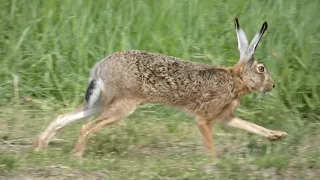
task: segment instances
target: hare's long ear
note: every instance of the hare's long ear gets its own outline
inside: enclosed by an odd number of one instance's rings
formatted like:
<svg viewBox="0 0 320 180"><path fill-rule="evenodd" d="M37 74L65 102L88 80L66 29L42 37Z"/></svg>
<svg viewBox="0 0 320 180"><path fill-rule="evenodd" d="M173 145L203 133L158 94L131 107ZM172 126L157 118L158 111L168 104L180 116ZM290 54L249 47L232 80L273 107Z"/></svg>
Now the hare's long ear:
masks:
<svg viewBox="0 0 320 180"><path fill-rule="evenodd" d="M268 26L267 22L264 22L259 32L257 33L256 34L252 40L249 46L248 51L248 59L251 59L259 43L259 42L264 34L268 27Z"/></svg>
<svg viewBox="0 0 320 180"><path fill-rule="evenodd" d="M240 26L239 22L237 18L235 18L234 21L237 35L238 45L238 49L240 53L240 60L246 55L248 48L248 40L246 35L242 28Z"/></svg>

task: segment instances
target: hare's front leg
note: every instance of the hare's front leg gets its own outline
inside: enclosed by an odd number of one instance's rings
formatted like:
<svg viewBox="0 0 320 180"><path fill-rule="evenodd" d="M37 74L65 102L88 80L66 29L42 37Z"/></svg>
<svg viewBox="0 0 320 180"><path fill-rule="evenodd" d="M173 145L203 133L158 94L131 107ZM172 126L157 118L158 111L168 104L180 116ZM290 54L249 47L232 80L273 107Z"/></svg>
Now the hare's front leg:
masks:
<svg viewBox="0 0 320 180"><path fill-rule="evenodd" d="M214 164L216 161L217 156L216 153L214 146L212 131L212 121L211 121L208 119L201 117L196 117L197 123L198 126L201 133L202 134L204 143L207 149L212 156Z"/></svg>
<svg viewBox="0 0 320 180"><path fill-rule="evenodd" d="M233 116L228 118L221 122L224 124L232 127L237 128L248 131L249 132L263 136L267 138L271 141L281 140L287 136L287 133L279 131L270 130L260 126L253 123L248 122L241 119L234 115Z"/></svg>

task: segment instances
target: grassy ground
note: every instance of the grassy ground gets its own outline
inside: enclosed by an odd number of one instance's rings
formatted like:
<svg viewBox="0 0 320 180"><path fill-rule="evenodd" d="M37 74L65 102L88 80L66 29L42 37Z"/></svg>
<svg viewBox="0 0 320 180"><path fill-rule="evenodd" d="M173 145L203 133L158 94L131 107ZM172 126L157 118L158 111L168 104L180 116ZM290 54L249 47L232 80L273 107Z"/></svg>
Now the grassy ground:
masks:
<svg viewBox="0 0 320 180"><path fill-rule="evenodd" d="M318 13L320 6L318 2L310 0L302 1L242 1L238 0L216 1L203 0L183 1L127 1L123 0L93 1L80 0L64 1L14 0L8 1L0 0L0 107L0 179L246 179L316 179L320 177L319 127L320 113L320 50L320 43ZM161 105L144 105L124 121L105 129L91 139L84 161L80 161L70 155L81 125L91 119L75 122L58 133L54 142L42 153L33 153L31 145L33 139L60 113L70 110L82 102L88 79L89 70L95 62L107 55L119 50L138 49L167 54L194 61L224 65L233 65L239 58L233 21L236 15L250 39L264 21L268 21L269 28L258 49L256 57L267 66L276 83L276 88L265 98L255 95L250 95L243 98L242 105L238 112L239 116L268 128L284 131L289 134L285 140L271 143L262 138L242 131L216 125L213 134L220 160L215 171L210 171L210 157L203 149L201 137L193 120L181 112Z"/></svg>

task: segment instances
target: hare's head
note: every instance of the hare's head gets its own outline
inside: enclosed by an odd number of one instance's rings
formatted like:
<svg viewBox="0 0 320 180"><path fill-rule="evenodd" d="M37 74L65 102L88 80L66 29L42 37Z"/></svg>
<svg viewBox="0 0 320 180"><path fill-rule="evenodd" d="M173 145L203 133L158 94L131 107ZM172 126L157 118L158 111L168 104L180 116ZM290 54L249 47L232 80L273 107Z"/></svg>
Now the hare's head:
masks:
<svg viewBox="0 0 320 180"><path fill-rule="evenodd" d="M240 59L238 63L234 67L238 74L241 78L251 90L263 92L267 92L272 90L275 86L273 81L265 66L257 61L254 57L254 53L257 47L260 40L267 29L267 22L264 22L259 32L255 35L250 44L248 44L247 36L246 35L240 26L239 22L237 18L235 18L235 26L237 35L238 43L238 47L240 54Z"/></svg>

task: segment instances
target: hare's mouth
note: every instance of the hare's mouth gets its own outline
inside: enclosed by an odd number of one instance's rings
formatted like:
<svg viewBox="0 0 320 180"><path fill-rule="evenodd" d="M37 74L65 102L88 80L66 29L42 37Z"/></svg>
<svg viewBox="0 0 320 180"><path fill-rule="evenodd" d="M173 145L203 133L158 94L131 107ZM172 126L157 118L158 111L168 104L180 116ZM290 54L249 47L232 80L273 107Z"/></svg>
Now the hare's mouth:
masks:
<svg viewBox="0 0 320 180"><path fill-rule="evenodd" d="M263 87L258 90L260 93L266 93L265 87L264 89Z"/></svg>
<svg viewBox="0 0 320 180"><path fill-rule="evenodd" d="M259 91L260 93L265 94L268 92L269 92L273 89L264 88L260 88Z"/></svg>

